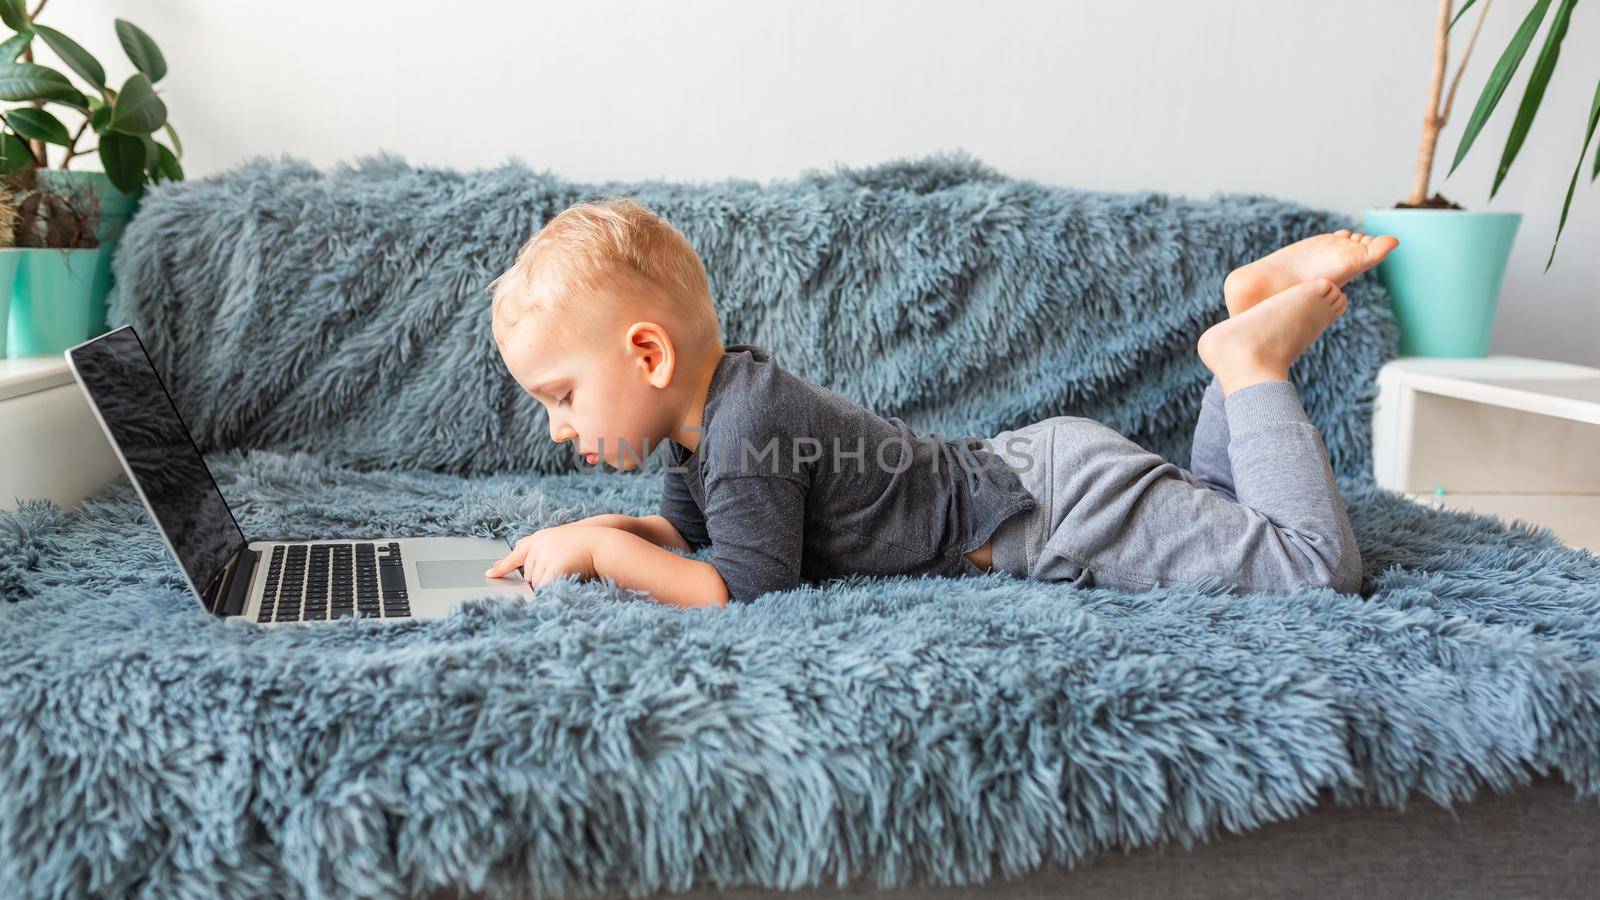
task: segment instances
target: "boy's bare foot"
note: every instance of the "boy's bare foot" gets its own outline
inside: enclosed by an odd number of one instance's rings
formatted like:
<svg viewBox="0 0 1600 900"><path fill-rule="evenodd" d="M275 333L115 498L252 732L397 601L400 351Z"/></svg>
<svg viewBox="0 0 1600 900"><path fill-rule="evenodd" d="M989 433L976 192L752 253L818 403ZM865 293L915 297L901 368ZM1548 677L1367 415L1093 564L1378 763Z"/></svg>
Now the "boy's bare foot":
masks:
<svg viewBox="0 0 1600 900"><path fill-rule="evenodd" d="M1225 396L1241 388L1265 381L1288 380L1288 368L1347 307L1346 297L1332 281L1325 277L1294 285L1207 329L1198 340L1197 350L1203 362L1219 379Z"/></svg>
<svg viewBox="0 0 1600 900"><path fill-rule="evenodd" d="M1374 236L1342 229L1334 232L1316 235L1283 247L1264 257L1232 271L1225 279L1223 288L1229 315L1237 315L1265 299L1293 286L1318 277L1329 279L1335 287L1341 287L1357 275L1381 261L1399 242L1397 237L1390 235Z"/></svg>

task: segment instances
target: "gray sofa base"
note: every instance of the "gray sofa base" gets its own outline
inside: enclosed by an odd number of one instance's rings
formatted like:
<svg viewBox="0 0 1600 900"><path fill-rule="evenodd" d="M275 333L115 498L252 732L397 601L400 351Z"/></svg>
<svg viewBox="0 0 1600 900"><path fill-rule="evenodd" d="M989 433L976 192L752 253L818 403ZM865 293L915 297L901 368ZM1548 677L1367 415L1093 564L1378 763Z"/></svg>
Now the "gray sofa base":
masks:
<svg viewBox="0 0 1600 900"><path fill-rule="evenodd" d="M1507 795L1484 791L1471 802L1456 804L1455 814L1416 794L1405 811L1339 807L1327 801L1307 815L1244 834L1229 833L1188 850L1176 844L1105 856L1077 870L1051 866L1009 881L999 878L979 885L877 889L871 883L793 891L702 888L683 893L654 895L685 900L756 898L831 898L869 896L879 900L915 898L1073 898L1402 897L1566 898L1593 895L1600 886L1600 802L1575 800L1573 788L1556 778L1541 778Z"/></svg>

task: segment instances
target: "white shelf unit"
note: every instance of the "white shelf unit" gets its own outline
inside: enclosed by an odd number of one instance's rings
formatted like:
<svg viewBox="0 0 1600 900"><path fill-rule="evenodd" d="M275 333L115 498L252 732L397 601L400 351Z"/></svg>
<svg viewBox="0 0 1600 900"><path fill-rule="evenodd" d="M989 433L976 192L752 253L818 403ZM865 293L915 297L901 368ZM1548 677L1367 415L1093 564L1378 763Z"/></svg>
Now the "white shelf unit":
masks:
<svg viewBox="0 0 1600 900"><path fill-rule="evenodd" d="M1496 515L1507 521L1518 519L1549 527L1567 545L1600 551L1600 369L1567 363L1510 356L1490 356L1482 358L1402 357L1387 363L1380 372L1373 431L1374 473L1377 483L1431 505Z"/></svg>
<svg viewBox="0 0 1600 900"><path fill-rule="evenodd" d="M49 498L64 508L72 508L122 474L123 469L61 354L43 355L0 359L0 509L16 509L19 499Z"/></svg>

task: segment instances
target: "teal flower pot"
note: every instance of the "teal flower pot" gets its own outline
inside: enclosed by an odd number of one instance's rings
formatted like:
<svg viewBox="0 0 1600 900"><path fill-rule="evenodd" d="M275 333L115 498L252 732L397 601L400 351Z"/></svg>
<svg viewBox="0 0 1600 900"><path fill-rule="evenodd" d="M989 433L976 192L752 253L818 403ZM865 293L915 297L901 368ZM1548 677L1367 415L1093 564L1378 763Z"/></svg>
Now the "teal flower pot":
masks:
<svg viewBox="0 0 1600 900"><path fill-rule="evenodd" d="M0 357L9 355L6 350L7 345L8 323L15 277L22 256L18 251L10 249L0 249Z"/></svg>
<svg viewBox="0 0 1600 900"><path fill-rule="evenodd" d="M1364 212L1362 230L1370 234L1394 234L1401 242L1377 267L1378 276L1391 298L1400 330L1398 353L1403 356L1482 357L1487 353L1498 296L1521 217L1520 213L1489 213L1423 209L1371 209Z"/></svg>
<svg viewBox="0 0 1600 900"><path fill-rule="evenodd" d="M104 333L108 294L112 285L111 264L115 247L125 227L137 209L144 192L143 187L131 194L117 190L103 172L50 169L36 170L36 177L41 187L59 194L77 194L88 191L97 198L99 217L95 233L102 249L94 277L95 288L88 314L88 333L83 340Z"/></svg>
<svg viewBox="0 0 1600 900"><path fill-rule="evenodd" d="M101 263L106 247L86 249L19 248L5 251L5 255L19 257L12 291L6 347L9 357L57 353L104 331L104 299L106 287Z"/></svg>

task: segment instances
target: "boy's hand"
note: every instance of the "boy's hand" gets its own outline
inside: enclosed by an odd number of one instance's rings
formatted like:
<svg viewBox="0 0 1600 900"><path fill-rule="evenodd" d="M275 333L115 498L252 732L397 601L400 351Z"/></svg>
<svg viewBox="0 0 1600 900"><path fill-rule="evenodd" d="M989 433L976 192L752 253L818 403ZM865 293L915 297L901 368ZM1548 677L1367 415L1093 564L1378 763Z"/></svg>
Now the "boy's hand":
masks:
<svg viewBox="0 0 1600 900"><path fill-rule="evenodd" d="M576 574L580 581L595 578L593 554L594 535L602 526L569 523L539 530L519 540L510 553L485 571L486 577L499 577L521 566L524 580L532 587L538 588L565 574Z"/></svg>

